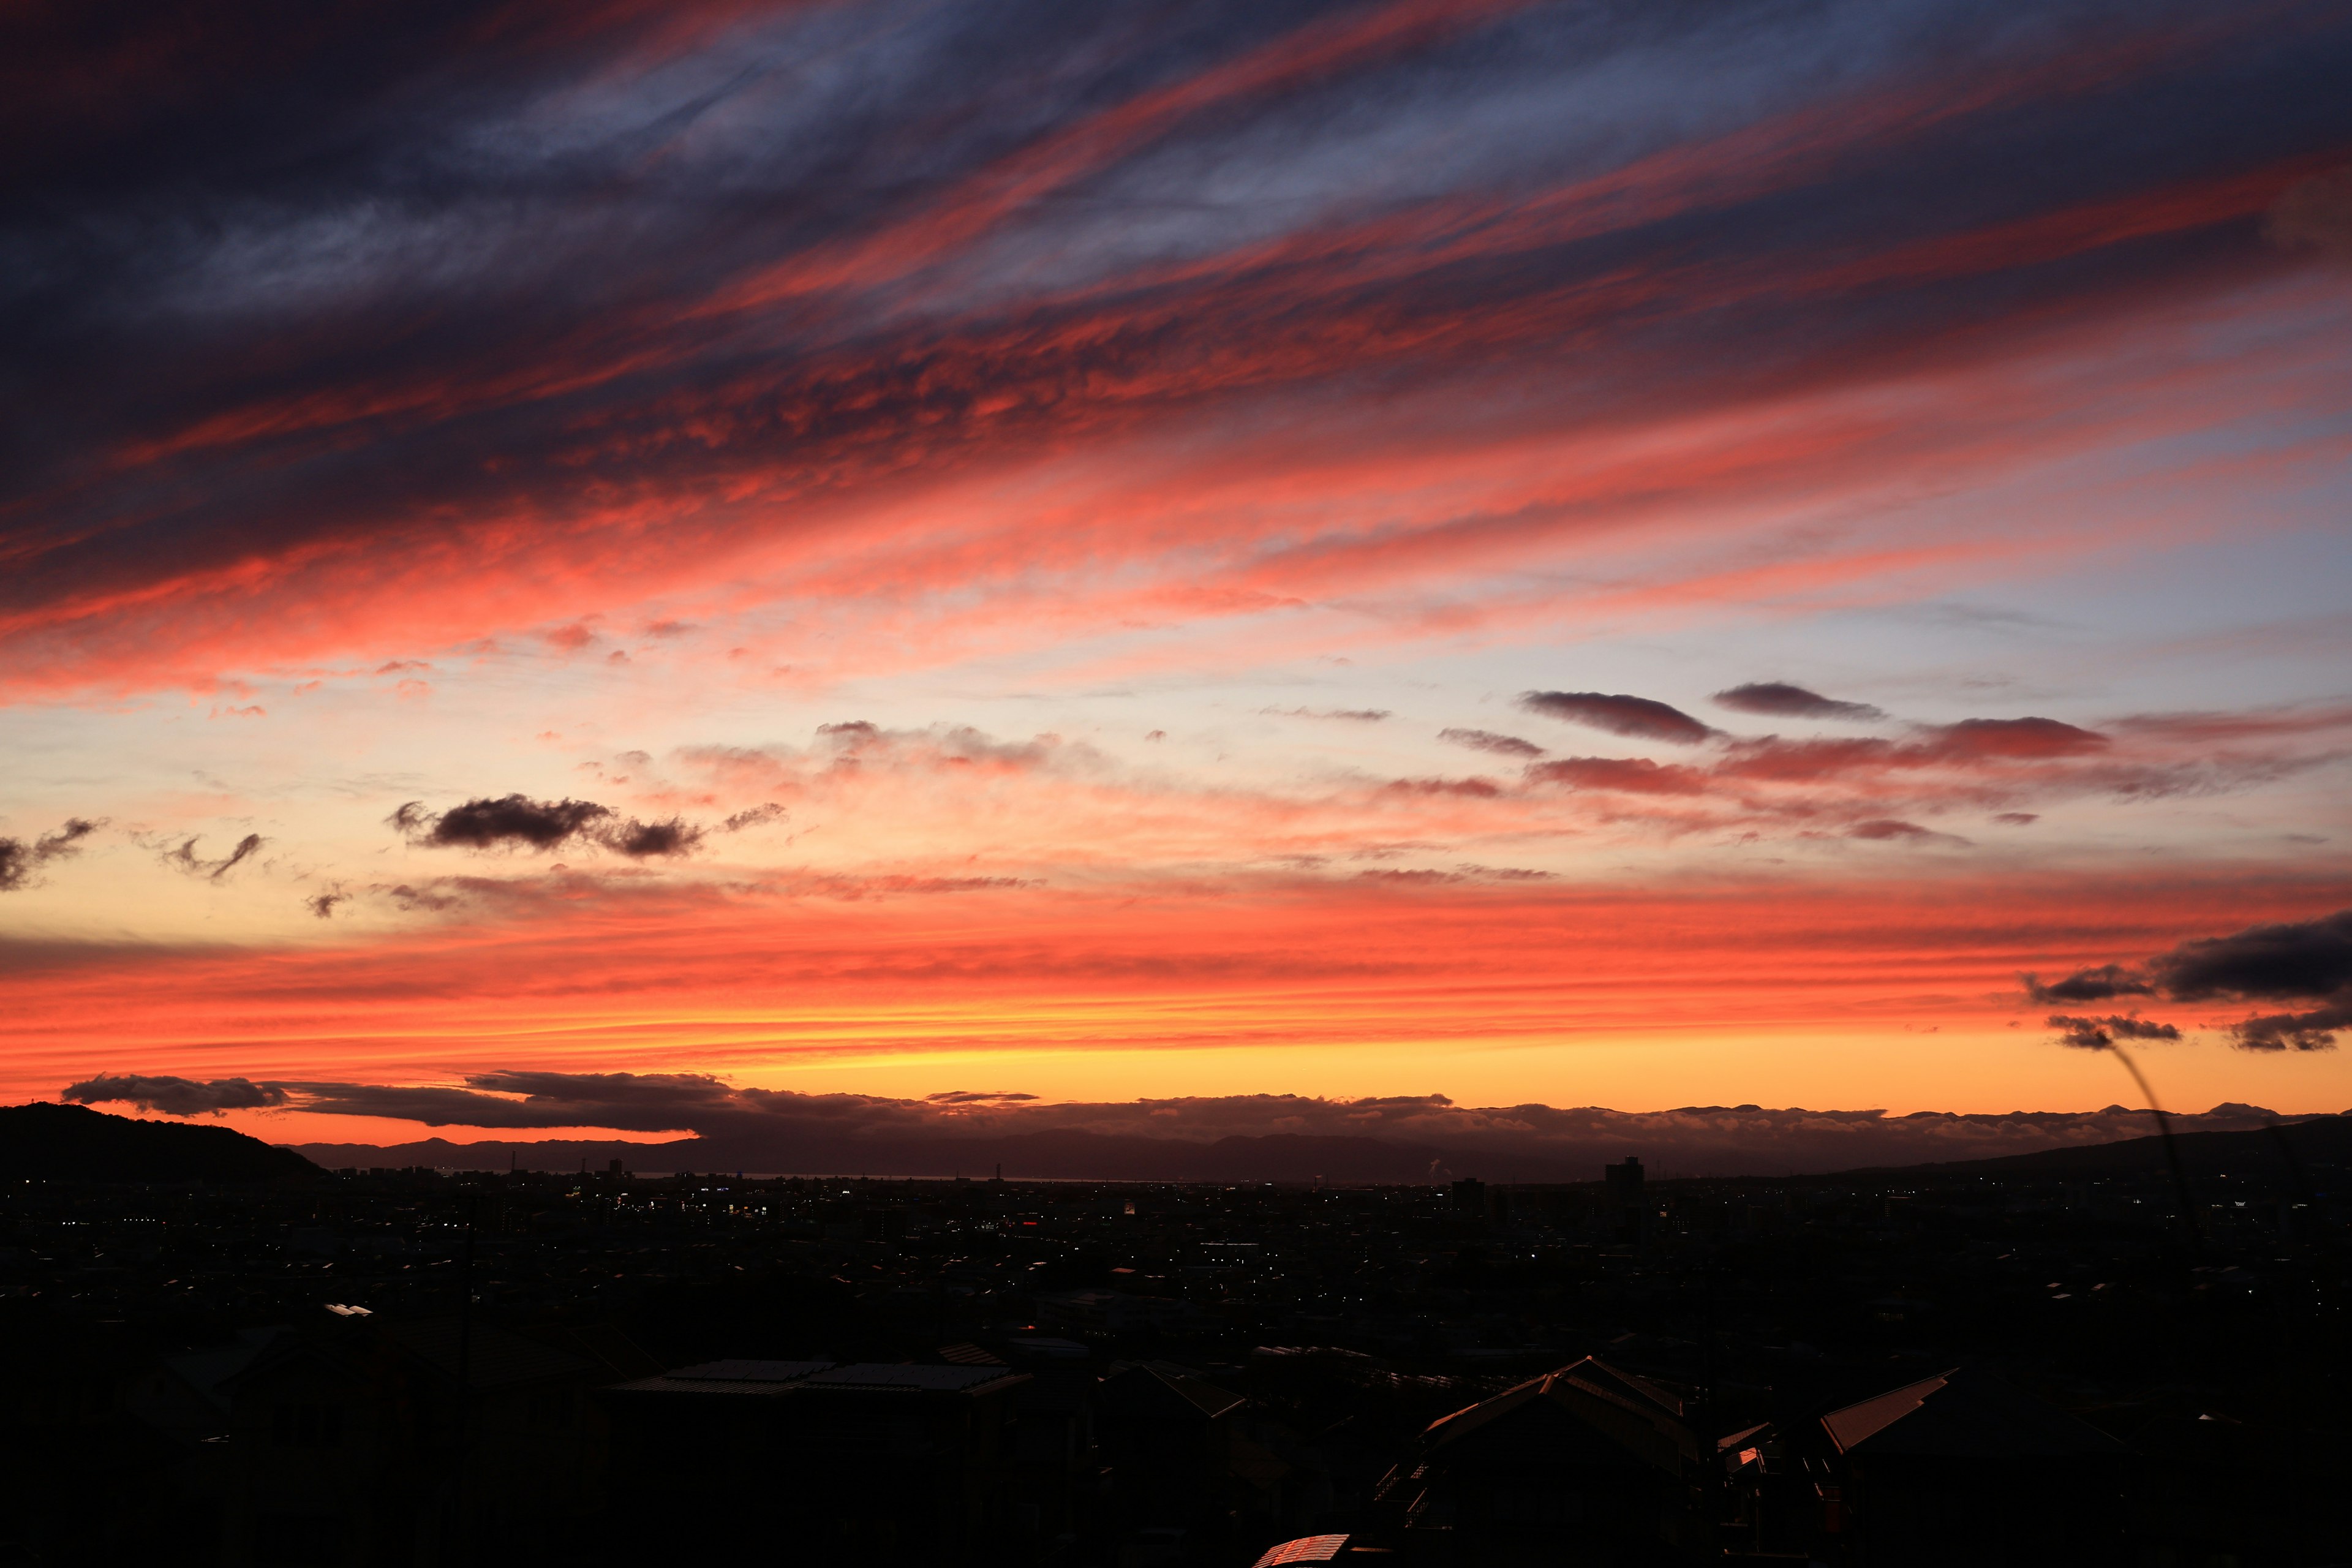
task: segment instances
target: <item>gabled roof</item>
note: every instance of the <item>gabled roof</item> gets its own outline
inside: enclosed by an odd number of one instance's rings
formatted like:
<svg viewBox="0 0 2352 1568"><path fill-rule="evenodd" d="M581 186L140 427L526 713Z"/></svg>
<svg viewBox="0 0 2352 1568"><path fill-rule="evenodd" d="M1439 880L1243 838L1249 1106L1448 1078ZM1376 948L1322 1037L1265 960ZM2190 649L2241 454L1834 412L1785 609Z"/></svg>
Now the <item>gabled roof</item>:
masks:
<svg viewBox="0 0 2352 1568"><path fill-rule="evenodd" d="M1651 1382L1590 1357L1433 1421L1423 1433L1423 1443L1432 1448L1455 1442L1496 1421L1538 1403L1557 1407L1590 1429L1658 1468L1673 1470L1685 1458L1703 1458L1700 1439L1685 1420L1680 1399Z"/></svg>
<svg viewBox="0 0 2352 1568"><path fill-rule="evenodd" d="M1822 1415L1821 1423L1841 1452L1956 1458L2039 1458L2119 1457L2127 1451L2122 1442L1985 1373L1963 1366Z"/></svg>
<svg viewBox="0 0 2352 1568"><path fill-rule="evenodd" d="M1681 1398L1650 1380L1611 1365L1595 1357L1588 1357L1549 1375L1592 1395L1648 1418L1663 1415L1679 1421L1685 1414Z"/></svg>
<svg viewBox="0 0 2352 1568"><path fill-rule="evenodd" d="M1422 1436L1426 1442L1436 1444L1454 1442L1487 1423L1542 1395L1548 1379L1540 1377L1525 1382L1487 1399L1441 1416L1425 1428Z"/></svg>

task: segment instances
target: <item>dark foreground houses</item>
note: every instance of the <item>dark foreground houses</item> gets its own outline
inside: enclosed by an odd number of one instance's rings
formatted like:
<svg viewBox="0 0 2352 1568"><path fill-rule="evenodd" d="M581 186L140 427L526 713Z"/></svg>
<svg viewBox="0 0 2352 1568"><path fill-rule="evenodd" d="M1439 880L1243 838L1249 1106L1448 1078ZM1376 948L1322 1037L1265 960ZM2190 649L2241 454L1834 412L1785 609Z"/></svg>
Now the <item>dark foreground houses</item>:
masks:
<svg viewBox="0 0 2352 1568"><path fill-rule="evenodd" d="M2308 1568L2346 1559L2340 1478L2352 1470L2343 1142L2329 1126L2186 1163L2186 1185L2132 1150L2053 1165L1757 1180L1664 1180L1628 1159L1591 1183L1319 1187L367 1171L11 1180L0 1253L0 1564L393 1565L854 1563L1129 1568L1436 1568L1729 1563Z"/></svg>

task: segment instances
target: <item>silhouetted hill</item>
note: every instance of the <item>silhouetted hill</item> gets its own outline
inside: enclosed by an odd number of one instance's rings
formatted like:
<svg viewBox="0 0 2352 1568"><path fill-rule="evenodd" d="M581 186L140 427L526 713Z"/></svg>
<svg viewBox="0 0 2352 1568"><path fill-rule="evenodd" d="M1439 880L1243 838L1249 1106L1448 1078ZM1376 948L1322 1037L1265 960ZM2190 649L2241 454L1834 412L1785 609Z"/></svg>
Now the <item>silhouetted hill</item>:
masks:
<svg viewBox="0 0 2352 1568"><path fill-rule="evenodd" d="M2184 1166L2192 1176L2259 1170L2288 1175L2286 1147L2305 1169L2352 1164L2352 1114L2302 1121L2273 1129L2177 1133L2174 1143ZM2087 1177L2159 1173L2167 1169L2163 1139L2152 1135L2113 1142L2063 1148L1973 1161L1895 1168L1887 1173L2006 1176L2053 1175Z"/></svg>
<svg viewBox="0 0 2352 1568"><path fill-rule="evenodd" d="M254 1181L311 1174L318 1168L301 1155L224 1127L145 1121L110 1115L79 1106L37 1102L0 1108L0 1180L66 1180L136 1182Z"/></svg>
<svg viewBox="0 0 2352 1568"><path fill-rule="evenodd" d="M830 1142L692 1137L658 1143L583 1141L491 1142L460 1144L437 1138L394 1145L303 1144L298 1150L328 1169L418 1166L471 1170L522 1169L541 1171L599 1170L616 1157L631 1171L743 1171L792 1174L853 1174L986 1177L1001 1164L1007 1178L1239 1182L1265 1181L1419 1182L1438 1175L1482 1174L1531 1180L1588 1179L1594 1173L1541 1159L1507 1160L1495 1155L1376 1139L1323 1135L1227 1136L1212 1142L1055 1130L973 1139L867 1137Z"/></svg>

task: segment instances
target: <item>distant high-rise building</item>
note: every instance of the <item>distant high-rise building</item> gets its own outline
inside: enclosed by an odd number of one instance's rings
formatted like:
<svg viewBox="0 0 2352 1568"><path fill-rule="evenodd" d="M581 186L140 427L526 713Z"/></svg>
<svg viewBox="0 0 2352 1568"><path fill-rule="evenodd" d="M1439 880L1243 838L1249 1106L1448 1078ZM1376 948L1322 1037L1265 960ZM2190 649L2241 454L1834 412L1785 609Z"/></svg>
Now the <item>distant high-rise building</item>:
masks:
<svg viewBox="0 0 2352 1568"><path fill-rule="evenodd" d="M1642 1202L1644 1194L1644 1172L1638 1156L1628 1156L1622 1164L1604 1165L1604 1178L1609 1196L1628 1205Z"/></svg>
<svg viewBox="0 0 2352 1568"><path fill-rule="evenodd" d="M1620 1239L1639 1244L1644 1236L1647 1213L1643 1169L1637 1156L1629 1155L1621 1164L1604 1165L1604 1177L1609 1217L1617 1223Z"/></svg>

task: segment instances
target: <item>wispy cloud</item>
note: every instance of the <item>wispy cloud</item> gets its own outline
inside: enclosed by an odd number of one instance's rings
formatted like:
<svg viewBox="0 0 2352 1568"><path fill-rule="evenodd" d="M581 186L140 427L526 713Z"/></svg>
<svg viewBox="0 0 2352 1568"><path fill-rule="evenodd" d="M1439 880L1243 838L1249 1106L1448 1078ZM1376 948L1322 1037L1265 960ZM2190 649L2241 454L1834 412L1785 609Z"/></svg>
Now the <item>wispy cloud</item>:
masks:
<svg viewBox="0 0 2352 1568"><path fill-rule="evenodd" d="M0 837L0 892L18 890L32 885L42 868L78 853L83 841L98 831L104 822L72 817L56 830L37 836L30 843L16 837Z"/></svg>

